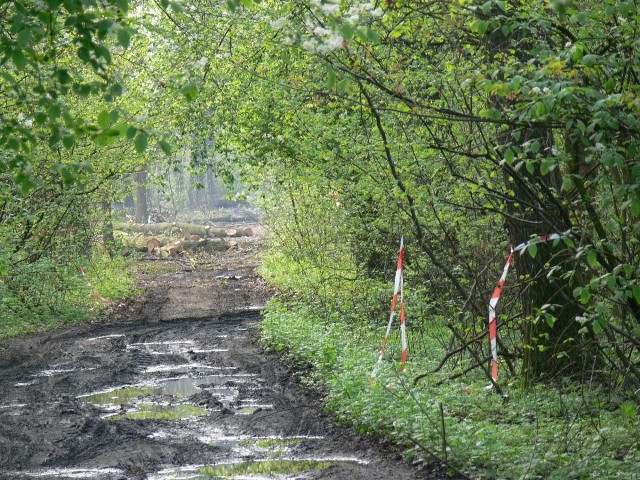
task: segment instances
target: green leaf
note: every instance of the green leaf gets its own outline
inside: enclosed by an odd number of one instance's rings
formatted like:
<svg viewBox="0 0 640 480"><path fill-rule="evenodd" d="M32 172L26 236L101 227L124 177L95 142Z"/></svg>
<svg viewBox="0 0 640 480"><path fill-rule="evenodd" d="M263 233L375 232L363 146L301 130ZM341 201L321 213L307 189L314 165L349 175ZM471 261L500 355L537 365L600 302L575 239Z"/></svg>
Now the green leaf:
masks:
<svg viewBox="0 0 640 480"><path fill-rule="evenodd" d="M122 28L118 30L117 35L118 43L125 48L125 49L129 47L130 43L131 34L127 28Z"/></svg>
<svg viewBox="0 0 640 480"><path fill-rule="evenodd" d="M602 331L602 327L598 319L597 319L593 321L592 326L594 334L598 334ZM585 303L584 301L583 303Z"/></svg>
<svg viewBox="0 0 640 480"><path fill-rule="evenodd" d="M18 33L17 40L17 45L22 48L23 47L30 43L33 37L32 36L31 30L27 29L24 29Z"/></svg>
<svg viewBox="0 0 640 480"><path fill-rule="evenodd" d="M61 109L59 104L57 103L53 103L49 105L48 110L49 119L54 120L60 117L61 113Z"/></svg>
<svg viewBox="0 0 640 480"><path fill-rule="evenodd" d="M47 114L43 112L40 112L36 114L35 117L36 124L41 125L45 124L48 118L48 116Z"/></svg>
<svg viewBox="0 0 640 480"><path fill-rule="evenodd" d="M472 23L471 28L472 32L476 33L481 36L485 34L487 31L489 27L489 23L488 21L480 20L476 20Z"/></svg>
<svg viewBox="0 0 640 480"><path fill-rule="evenodd" d="M512 163L515 157L515 154L513 150L509 148L504 152L504 157L505 161L509 164L513 164Z"/></svg>
<svg viewBox="0 0 640 480"><path fill-rule="evenodd" d="M180 90L180 92L186 97L187 101L191 102L194 101L198 94L198 90L195 84L191 83L184 85Z"/></svg>
<svg viewBox="0 0 640 480"><path fill-rule="evenodd" d="M11 58L15 66L19 69L21 69L25 67L26 63L26 58L22 51L20 50L13 50L11 53Z"/></svg>
<svg viewBox="0 0 640 480"><path fill-rule="evenodd" d="M172 152L172 150L171 146L168 142L164 140L160 140L158 143L163 152L168 156L171 156Z"/></svg>
<svg viewBox="0 0 640 480"><path fill-rule="evenodd" d="M587 254L587 261L589 265L593 268L594 268L598 265L597 252L594 250L590 250Z"/></svg>
<svg viewBox="0 0 640 480"><path fill-rule="evenodd" d="M636 302L640 303L640 285L634 285L633 288L633 295L636 301Z"/></svg>
<svg viewBox="0 0 640 480"><path fill-rule="evenodd" d="M65 69L59 69L55 71L55 75L58 81L61 85L65 85L71 82L72 78L68 71Z"/></svg>
<svg viewBox="0 0 640 480"><path fill-rule="evenodd" d="M535 259L535 258L537 254L538 248L537 244L533 243L527 247L527 250L530 256Z"/></svg>
<svg viewBox="0 0 640 480"><path fill-rule="evenodd" d="M99 113L97 121L100 128L105 129L109 128L111 124L111 117L110 113L106 110L103 110Z"/></svg>
<svg viewBox="0 0 640 480"><path fill-rule="evenodd" d="M344 23L340 28L340 31L342 36L345 40L349 41L353 38L354 29L352 25L348 23Z"/></svg>
<svg viewBox="0 0 640 480"><path fill-rule="evenodd" d="M126 138L129 140L133 139L137 132L137 128L133 126L131 126L127 129L126 134Z"/></svg>
<svg viewBox="0 0 640 480"><path fill-rule="evenodd" d="M589 300L591 295L589 289L587 288L583 288L580 293L580 302L583 304L587 304Z"/></svg>
<svg viewBox="0 0 640 480"><path fill-rule="evenodd" d="M622 402L620 405L620 409L622 417L625 418L629 419L633 418L637 416L637 412L634 403L633 403L629 401L625 401L627 402Z"/></svg>
<svg viewBox="0 0 640 480"><path fill-rule="evenodd" d="M527 160L526 163L526 169L529 174L533 175L535 172L535 163L537 163L533 160Z"/></svg>
<svg viewBox="0 0 640 480"><path fill-rule="evenodd" d="M65 148L69 150L70 149L74 146L75 142L75 136L71 135L64 135L62 139L62 143Z"/></svg>
<svg viewBox="0 0 640 480"><path fill-rule="evenodd" d="M148 142L148 137L146 133L142 132L140 132L136 137L134 141L134 143L135 149L137 153L142 153L146 150Z"/></svg>
<svg viewBox="0 0 640 480"><path fill-rule="evenodd" d="M129 8L129 1L127 0L115 0L116 5L124 12L122 13L127 13Z"/></svg>
<svg viewBox="0 0 640 480"><path fill-rule="evenodd" d="M590 54L583 56L582 61L583 65L587 66L588 67L592 67L596 64L598 59L596 55Z"/></svg>

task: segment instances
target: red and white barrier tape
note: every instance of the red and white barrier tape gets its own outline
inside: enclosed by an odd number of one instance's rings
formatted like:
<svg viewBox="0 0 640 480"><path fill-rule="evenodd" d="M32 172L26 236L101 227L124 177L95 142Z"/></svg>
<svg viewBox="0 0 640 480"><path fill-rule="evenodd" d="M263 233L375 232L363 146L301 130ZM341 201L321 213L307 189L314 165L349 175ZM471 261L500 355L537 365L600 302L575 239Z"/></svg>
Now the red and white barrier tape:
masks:
<svg viewBox="0 0 640 480"><path fill-rule="evenodd" d="M394 285L394 291L388 323L384 340L381 347L378 360L371 374L371 378L376 376L385 354L387 344L390 337L391 328L395 315L397 303L399 297L400 303L400 314L401 336L402 347L401 362L401 371L403 370L407 359L407 344L404 303L403 294L403 267L404 253L403 236L401 239Z"/></svg>
<svg viewBox="0 0 640 480"><path fill-rule="evenodd" d="M522 243L514 248L512 247L506 262L501 276L489 302L489 333L492 361L491 376L495 382L498 378L497 332L496 306L502 294L503 289L515 252L521 251L531 245L559 239L570 235L570 230L562 233L555 233L538 237Z"/></svg>

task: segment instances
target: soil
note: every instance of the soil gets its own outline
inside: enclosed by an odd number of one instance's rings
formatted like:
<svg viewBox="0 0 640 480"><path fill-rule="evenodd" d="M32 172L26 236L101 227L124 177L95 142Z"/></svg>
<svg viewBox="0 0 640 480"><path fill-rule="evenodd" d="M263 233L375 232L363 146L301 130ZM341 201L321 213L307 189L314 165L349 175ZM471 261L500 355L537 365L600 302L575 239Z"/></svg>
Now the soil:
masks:
<svg viewBox="0 0 640 480"><path fill-rule="evenodd" d="M143 261L141 282L146 292L133 302L117 304L91 323L12 339L0 345L0 479L69 479L73 478L118 479L291 478L308 479L428 479L445 478L441 473L411 465L396 453L367 438L358 437L323 412L318 393L302 388L297 371L276 356L263 353L256 337L261 311L272 292L255 272L258 237L239 242L236 249L197 260L197 269L188 259Z"/></svg>

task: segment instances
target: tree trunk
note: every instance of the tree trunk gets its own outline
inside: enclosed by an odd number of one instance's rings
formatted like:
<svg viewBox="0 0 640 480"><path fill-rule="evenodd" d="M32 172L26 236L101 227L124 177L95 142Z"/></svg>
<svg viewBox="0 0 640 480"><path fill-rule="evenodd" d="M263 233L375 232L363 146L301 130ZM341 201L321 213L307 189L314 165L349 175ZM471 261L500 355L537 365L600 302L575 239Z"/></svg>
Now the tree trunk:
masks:
<svg viewBox="0 0 640 480"><path fill-rule="evenodd" d="M561 267L567 255L562 253L564 246L562 242L555 247L550 243L538 243L535 258L528 252L515 256L515 269L520 279L520 296L524 318L522 329L524 353L522 370L525 383L530 384L543 380L550 380L559 374L568 374L579 371L592 362L591 342L585 342L579 331L582 326L575 319L580 310L573 297L573 286L569 283L557 280L559 273L555 273L551 279L547 275L551 267ZM539 159L550 153L553 145L552 130L541 126L530 126L519 130L520 137L514 137L515 130L511 129L497 135L501 146L519 146L523 152L537 141L540 149L523 155L519 160L533 160L533 172L524 167L518 170L507 164L503 168L506 191L506 210L505 223L512 245L516 246L534 237L565 231L571 227L568 212L554 191L559 192L561 182L559 169L552 170L546 174L541 173ZM487 47L492 54L502 53L511 45L513 40L523 41L522 35L517 31L505 36L499 29L489 36ZM503 111L508 109L508 100L495 97L490 99L490 106Z"/></svg>
<svg viewBox="0 0 640 480"><path fill-rule="evenodd" d="M135 214L136 222L141 223L147 223L149 217L147 203L147 193L146 189L147 179L147 175L146 170L144 170L135 174L136 187L135 194L135 198L136 202L135 207Z"/></svg>
<svg viewBox="0 0 640 480"><path fill-rule="evenodd" d="M111 253L115 244L114 240L113 225L112 216L111 203L107 201L103 201L101 204L103 215L102 232L103 244L106 250Z"/></svg>

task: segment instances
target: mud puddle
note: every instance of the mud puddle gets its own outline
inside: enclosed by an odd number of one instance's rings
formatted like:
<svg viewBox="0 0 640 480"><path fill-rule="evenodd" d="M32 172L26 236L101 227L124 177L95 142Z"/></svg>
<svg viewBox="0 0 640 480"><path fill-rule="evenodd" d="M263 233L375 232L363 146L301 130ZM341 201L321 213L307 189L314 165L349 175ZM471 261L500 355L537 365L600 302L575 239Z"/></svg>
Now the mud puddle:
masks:
<svg viewBox="0 0 640 480"><path fill-rule="evenodd" d="M205 272L187 271L171 276L160 274L144 278L147 292L139 301L115 313L108 321L23 337L0 345L0 479L64 479L89 478L101 480L144 479L307 479L362 480L436 478L393 457L368 440L355 436L324 413L317 394L302 389L294 372L274 357L264 355L255 341L261 310L271 292L253 272L252 245L243 245L238 251L221 253L210 262L218 267ZM229 277L213 283L209 280L217 275Z"/></svg>

